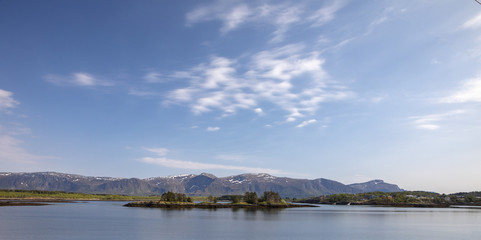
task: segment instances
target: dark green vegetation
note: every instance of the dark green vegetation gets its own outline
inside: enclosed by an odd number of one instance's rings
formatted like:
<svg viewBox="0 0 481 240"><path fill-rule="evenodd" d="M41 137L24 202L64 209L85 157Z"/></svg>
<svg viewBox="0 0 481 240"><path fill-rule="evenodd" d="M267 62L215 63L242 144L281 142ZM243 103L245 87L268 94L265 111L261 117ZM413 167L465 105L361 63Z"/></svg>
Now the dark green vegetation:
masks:
<svg viewBox="0 0 481 240"><path fill-rule="evenodd" d="M160 201L171 202L193 202L192 198L187 196L186 194L180 193L169 192L171 191L164 193L161 196Z"/></svg>
<svg viewBox="0 0 481 240"><path fill-rule="evenodd" d="M377 192L353 194L336 194L298 200L295 202L305 203L328 204L336 204L369 205L397 206L402 207L448 207L452 205L466 205L481 206L481 192L459 193L451 194L447 195L429 192L415 191L408 191L404 192L397 192L391 193Z"/></svg>
<svg viewBox="0 0 481 240"><path fill-rule="evenodd" d="M208 209L227 208L242 208L257 209L280 208L307 207L315 207L311 205L301 205L288 203L281 199L278 193L269 191L264 193L260 200L255 192L246 192L241 200L240 196L234 195L229 197L233 200L229 203L217 203L217 199L211 196L207 197L208 201L197 203L183 199L179 201L174 198L166 199L168 198L162 198L158 201L145 201L129 203L123 206L132 207L163 208L175 209L184 208L204 208ZM181 195L183 194L169 192L168 194L172 196L177 195Z"/></svg>
<svg viewBox="0 0 481 240"><path fill-rule="evenodd" d="M115 201L126 201L139 200L158 199L158 196L151 196L147 197L116 195L98 194L94 194L70 193L59 191L52 191L30 190L0 190L0 199L21 199L50 201L65 200L92 200Z"/></svg>
<svg viewBox="0 0 481 240"><path fill-rule="evenodd" d="M248 203L249 204L257 204L259 202L258 197L256 192L246 192L244 196L244 202Z"/></svg>

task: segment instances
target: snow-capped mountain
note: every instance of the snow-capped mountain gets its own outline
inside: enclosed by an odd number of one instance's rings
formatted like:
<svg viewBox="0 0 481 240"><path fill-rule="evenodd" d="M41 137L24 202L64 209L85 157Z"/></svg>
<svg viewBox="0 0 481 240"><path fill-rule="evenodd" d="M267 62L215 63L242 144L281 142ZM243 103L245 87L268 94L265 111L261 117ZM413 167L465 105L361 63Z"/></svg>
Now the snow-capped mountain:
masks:
<svg viewBox="0 0 481 240"><path fill-rule="evenodd" d="M355 193L375 191L384 191L388 192L403 191L397 185L385 183L381 180L374 180L369 182L346 185L335 181L321 178L312 180L306 179L298 179L283 177L276 177L265 173L255 174L243 174L225 177L217 177L211 174L203 173L198 175L190 174L162 177L156 177L144 179L132 178L90 177L81 175L50 172L22 173L11 173L5 172L0 174L0 189L45 190L90 193L135 195L159 195L167 191L206 196L210 195L217 196L233 194L243 194L247 191L252 191L260 194L266 191L274 191L285 197L306 197L342 193Z"/></svg>

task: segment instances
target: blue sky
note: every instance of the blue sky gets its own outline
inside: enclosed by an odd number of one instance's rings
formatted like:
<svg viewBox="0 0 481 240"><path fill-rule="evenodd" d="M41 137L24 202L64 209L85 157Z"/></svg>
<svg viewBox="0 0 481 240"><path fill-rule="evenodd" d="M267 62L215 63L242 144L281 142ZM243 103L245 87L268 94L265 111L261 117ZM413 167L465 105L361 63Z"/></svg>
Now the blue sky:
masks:
<svg viewBox="0 0 481 240"><path fill-rule="evenodd" d="M251 172L264 172L279 176L312 179L322 177L348 183L379 179L394 183L405 189L450 192L481 190L481 32L481 5L473 1L264 1L0 1L0 171L55 171L97 176L130 177L148 177L207 172L222 176Z"/></svg>

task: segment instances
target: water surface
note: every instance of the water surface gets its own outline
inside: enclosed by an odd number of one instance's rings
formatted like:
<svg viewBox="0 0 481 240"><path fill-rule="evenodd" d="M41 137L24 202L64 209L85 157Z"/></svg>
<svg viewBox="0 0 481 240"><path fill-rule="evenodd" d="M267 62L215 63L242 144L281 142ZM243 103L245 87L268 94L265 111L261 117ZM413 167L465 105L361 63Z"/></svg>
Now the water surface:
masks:
<svg viewBox="0 0 481 240"><path fill-rule="evenodd" d="M340 240L359 239L481 239L481 210L452 208L442 209L375 207L363 206L335 206L323 205L318 208L298 208L265 210L221 209L212 210L200 209L173 210L123 207L124 202L81 202L77 203L60 203L44 206L0 207L0 240L77 239L215 239L336 239Z"/></svg>

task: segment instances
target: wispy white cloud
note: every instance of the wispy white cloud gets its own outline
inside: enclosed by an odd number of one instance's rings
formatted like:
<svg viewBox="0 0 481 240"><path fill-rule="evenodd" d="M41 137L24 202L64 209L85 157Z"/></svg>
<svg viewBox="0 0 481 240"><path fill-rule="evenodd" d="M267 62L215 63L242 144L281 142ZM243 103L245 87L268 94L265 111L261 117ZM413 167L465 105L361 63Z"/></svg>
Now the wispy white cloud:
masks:
<svg viewBox="0 0 481 240"><path fill-rule="evenodd" d="M305 45L297 44L292 44L266 51L262 51L254 55L252 63L253 69L249 73L250 75L255 77L270 78L281 80L289 80L302 74L309 73L317 74L316 78L321 78L325 76L322 66L324 59L320 58L318 52L310 52L301 56Z"/></svg>
<svg viewBox="0 0 481 240"><path fill-rule="evenodd" d="M431 130L435 130L439 128L441 126L434 124L420 124L416 126L416 127L420 129Z"/></svg>
<svg viewBox="0 0 481 240"><path fill-rule="evenodd" d="M322 35L321 35L318 37L317 44L321 45L319 44L326 44L330 42L332 40L329 40L326 36Z"/></svg>
<svg viewBox="0 0 481 240"><path fill-rule="evenodd" d="M218 21L223 22L220 31L224 34L234 30L247 23L259 23L269 25L273 27L271 43L277 43L283 41L287 32L291 29L294 24L304 24L316 27L327 23L335 18L335 13L345 5L344 1L335 1L331 4L323 7L317 10L312 10L303 4L297 4L295 5L287 3L277 2L271 4L263 1L255 2L249 4L245 3L228 2L224 1L218 1L212 4L201 6L194 9L186 14L186 25L191 26L198 23L210 21ZM306 15L311 17L305 18Z"/></svg>
<svg viewBox="0 0 481 240"><path fill-rule="evenodd" d="M3 111L8 112L9 110L10 109L14 108L20 103L13 98L13 93L5 90L0 89L0 111Z"/></svg>
<svg viewBox="0 0 481 240"><path fill-rule="evenodd" d="M190 161L186 161L170 159L163 157L159 158L146 157L139 159L139 161L150 164L160 165L161 166L180 169L197 170L230 170L242 172L257 173L283 174L286 172L280 170L265 168L260 168L241 166L229 165L217 164L205 163Z"/></svg>
<svg viewBox="0 0 481 240"><path fill-rule="evenodd" d="M439 99L439 102L444 103L460 103L477 102L481 102L481 76L477 76L479 77L472 78L467 80L463 82L461 87L457 90L446 97Z"/></svg>
<svg viewBox="0 0 481 240"><path fill-rule="evenodd" d="M288 122L292 122L296 121L296 118L292 117L289 117L284 121Z"/></svg>
<svg viewBox="0 0 481 240"><path fill-rule="evenodd" d="M104 86L114 86L113 82L99 78L88 73L82 72L76 72L68 76L64 76L52 74L46 75L44 78L49 82L58 85L69 85L85 87Z"/></svg>
<svg viewBox="0 0 481 240"><path fill-rule="evenodd" d="M274 43L280 42L284 40L284 36L289 29L290 29L291 25L300 21L301 19L301 13L303 12L299 7L293 6L287 6L279 9L276 15L273 19L273 22L276 27L276 30L272 33L273 37L272 36L271 42Z"/></svg>
<svg viewBox="0 0 481 240"><path fill-rule="evenodd" d="M454 116L466 113L468 111L461 109L457 109L459 110L450 111L445 113L437 114L433 114L420 116L416 116L410 117L410 119L412 123L416 128L426 130L436 130L440 128L441 127L440 122L444 121Z"/></svg>
<svg viewBox="0 0 481 240"><path fill-rule="evenodd" d="M371 97L369 100L370 102L375 103L379 103L385 100L386 97L382 96L377 96L375 97Z"/></svg>
<svg viewBox="0 0 481 240"><path fill-rule="evenodd" d="M131 88L128 92L129 95L138 96L149 96L156 95L158 94L152 91L147 91L132 89Z"/></svg>
<svg viewBox="0 0 481 240"><path fill-rule="evenodd" d="M209 131L219 131L220 129L220 127L207 127L206 130Z"/></svg>
<svg viewBox="0 0 481 240"><path fill-rule="evenodd" d="M475 29L481 27L481 11L479 14L471 18L464 23L461 27L467 29Z"/></svg>
<svg viewBox="0 0 481 240"><path fill-rule="evenodd" d="M319 9L308 18L312 21L312 26L320 26L325 24L328 22L333 20L337 11L338 11L345 5L345 1L333 1L330 5L326 6L323 7Z"/></svg>
<svg viewBox="0 0 481 240"><path fill-rule="evenodd" d="M165 81L164 76L162 74L155 72L150 72L146 74L145 74L143 78L147 83L160 83Z"/></svg>
<svg viewBox="0 0 481 240"><path fill-rule="evenodd" d="M370 22L365 29L365 31L358 35L348 37L345 39L341 39L331 46L329 46L325 49L322 51L333 50L338 50L351 43L357 40L364 38L368 36L375 31L377 27L378 27L384 23L389 20L390 14L392 14L393 10L394 9L388 8L384 10L380 16ZM322 36L318 39L318 44L322 44L330 41Z"/></svg>
<svg viewBox="0 0 481 240"><path fill-rule="evenodd" d="M368 28L371 29L372 29L378 25L379 25L387 21L388 20L387 16L381 16L380 18L376 19L369 24Z"/></svg>
<svg viewBox="0 0 481 240"><path fill-rule="evenodd" d="M202 22L217 20L221 21L223 24L221 28L221 32L225 33L235 29L241 25L245 22L249 20L249 16L252 15L252 11L247 5L243 4L234 4L226 2L219 1L211 5L199 7L191 11L186 14L186 25L189 26Z"/></svg>
<svg viewBox="0 0 481 240"><path fill-rule="evenodd" d="M200 114L217 109L222 111L224 117L234 114L240 109L250 109L258 113L264 112L260 106L260 102L269 102L288 112L287 119L290 121L313 114L323 102L344 100L354 96L353 92L328 80L327 75L323 69L324 59L316 52L305 52L303 45L289 45L255 53L244 64L236 60L219 57L212 57L208 63L200 64L184 74L189 82L189 86L173 90L169 93L165 104L188 104L194 114Z"/></svg>
<svg viewBox="0 0 481 240"><path fill-rule="evenodd" d="M315 119L312 119L304 121L295 127L300 128L307 126L308 125L310 125L315 123L318 121Z"/></svg>
<svg viewBox="0 0 481 240"><path fill-rule="evenodd" d="M29 128L19 123L15 122L10 122L3 125L4 126L0 125L0 132L5 135L14 136L26 135L30 135L32 134L32 130Z"/></svg>
<svg viewBox="0 0 481 240"><path fill-rule="evenodd" d="M177 103L188 102L192 101L194 95L200 91L194 88L181 88L171 91L168 95L168 99L165 103L167 104L172 103Z"/></svg>
<svg viewBox="0 0 481 240"><path fill-rule="evenodd" d="M144 150L146 150L152 153L154 153L160 156L166 156L169 151L169 149L165 148L144 148Z"/></svg>
<svg viewBox="0 0 481 240"><path fill-rule="evenodd" d="M238 5L240 6L235 6L232 10L223 16L224 21L224 25L221 29L222 32L227 32L236 28L241 24L246 21L246 20L249 16L251 13L249 9L246 5Z"/></svg>

